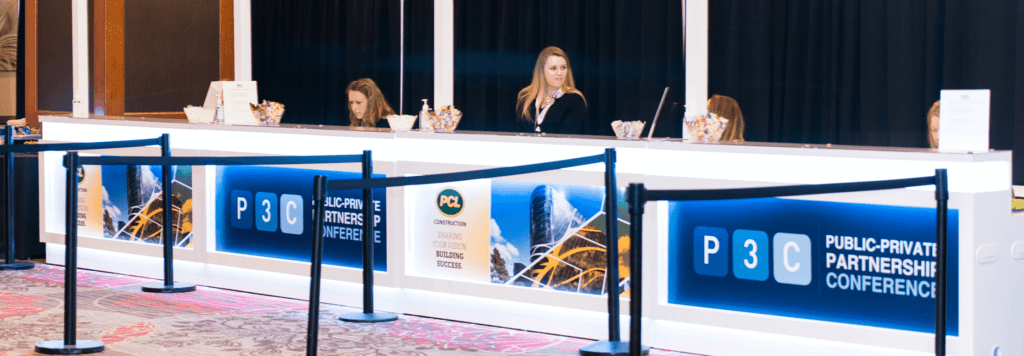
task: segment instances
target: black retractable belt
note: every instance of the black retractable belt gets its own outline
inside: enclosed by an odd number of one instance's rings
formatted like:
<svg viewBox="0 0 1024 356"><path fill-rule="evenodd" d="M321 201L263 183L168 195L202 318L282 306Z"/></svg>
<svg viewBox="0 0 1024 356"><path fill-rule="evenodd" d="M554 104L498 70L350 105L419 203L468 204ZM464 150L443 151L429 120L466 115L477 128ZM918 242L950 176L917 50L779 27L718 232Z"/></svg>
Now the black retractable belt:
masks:
<svg viewBox="0 0 1024 356"><path fill-rule="evenodd" d="M25 270L34 268L34 264L30 262L19 262L15 261L14 193L14 183L15 179L14 170L14 150L5 150L5 174L3 178L3 184L5 193L4 218L4 224L6 231L6 250L4 262L0 264L0 271L5 270ZM4 138L4 148L11 148L14 144L14 128L11 124L4 128L3 134Z"/></svg>
<svg viewBox="0 0 1024 356"><path fill-rule="evenodd" d="M608 340L603 340L579 348L579 355L586 356L627 355L629 351L629 342L621 342L620 331L620 303L618 249L618 216L616 172L615 168L616 156L614 148L607 148L605 154L605 201L606 235L606 257L607 261L605 277L608 296ZM649 353L649 347L644 346L642 351L645 355ZM636 281L631 277L631 285Z"/></svg>
<svg viewBox="0 0 1024 356"><path fill-rule="evenodd" d="M398 318L396 314L374 311L373 281L374 265L374 233L373 192L371 186L362 188L363 198L362 240L363 252L363 312L344 314L338 318L343 321L363 323L370 323L394 321ZM367 150L363 152L363 179L368 180L372 178L373 169L371 151Z"/></svg>
<svg viewBox="0 0 1024 356"><path fill-rule="evenodd" d="M35 352L46 354L85 354L102 352L105 346L102 342L91 340L76 340L77 307L77 253L78 173L79 166L78 153L73 151L65 154L65 164L67 168L66 184L65 249L64 339L40 342L35 345Z"/></svg>
<svg viewBox="0 0 1024 356"><path fill-rule="evenodd" d="M627 195L627 200L630 206L631 234L631 285L630 355L637 356L641 355L641 314L642 236L643 232L641 223L644 204L651 201L673 200L684 201L742 199L836 193L906 188L915 186L934 185L937 208L936 280L935 295L936 299L935 314L935 355L945 356L946 340L946 267L948 199L947 169L936 169L935 176L887 180L846 183L838 183L749 188L694 190L647 190L643 184L630 184Z"/></svg>
<svg viewBox="0 0 1024 356"><path fill-rule="evenodd" d="M173 274L173 249L175 241L174 234L176 224L173 218L173 206L172 181L174 177L172 170L174 166L167 164L162 164L162 210L163 224L162 229L164 282L146 284L141 287L143 292L158 293L176 293L191 292L196 290L196 285L191 283L175 282ZM171 157L169 134L162 134L161 156L167 158Z"/></svg>

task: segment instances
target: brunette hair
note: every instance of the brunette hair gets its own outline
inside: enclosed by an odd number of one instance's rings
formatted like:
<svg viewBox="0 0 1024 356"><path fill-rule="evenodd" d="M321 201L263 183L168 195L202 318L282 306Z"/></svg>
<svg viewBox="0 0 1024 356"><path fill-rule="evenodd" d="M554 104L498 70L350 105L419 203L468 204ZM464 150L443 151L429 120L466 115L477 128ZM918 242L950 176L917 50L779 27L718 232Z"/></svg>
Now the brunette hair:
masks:
<svg viewBox="0 0 1024 356"><path fill-rule="evenodd" d="M711 97L708 104L708 112L729 120L722 134L721 141L744 141L744 121L742 113L736 100L730 97L716 94Z"/></svg>
<svg viewBox="0 0 1024 356"><path fill-rule="evenodd" d="M928 137L929 143L931 148L938 148L937 138L933 138L931 134L931 123L933 117L939 117L940 113L940 101L936 100L930 108L927 113L926 120Z"/></svg>
<svg viewBox="0 0 1024 356"><path fill-rule="evenodd" d="M367 99L367 108L363 120L356 117L350 105L346 104L349 110L350 126L375 127L380 119L389 115L393 115L394 112L387 102L383 94L373 80L368 78L361 78L350 83L345 91L345 100L348 104L348 94L353 91L361 92Z"/></svg>
<svg viewBox="0 0 1024 356"><path fill-rule="evenodd" d="M547 88L547 84L544 78L544 66L549 56L557 56L563 58L566 62L566 79L562 85L563 93L574 93L579 95L583 99L583 94L576 88L573 77L572 70L568 57L564 51L557 47L549 46L541 51L538 57L533 70L531 84L520 91L518 95L516 110L519 117L528 122L533 123L534 119L528 109L530 103L535 102L539 94L545 92ZM585 97L583 102L586 104Z"/></svg>

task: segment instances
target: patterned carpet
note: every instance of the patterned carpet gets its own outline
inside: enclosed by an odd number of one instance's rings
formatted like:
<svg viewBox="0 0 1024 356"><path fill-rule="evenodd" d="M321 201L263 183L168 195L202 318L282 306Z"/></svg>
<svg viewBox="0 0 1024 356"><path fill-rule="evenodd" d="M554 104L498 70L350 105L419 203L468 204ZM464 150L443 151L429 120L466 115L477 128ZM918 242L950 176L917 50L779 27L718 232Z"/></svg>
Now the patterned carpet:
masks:
<svg viewBox="0 0 1024 356"><path fill-rule="evenodd" d="M307 302L203 287L192 293L166 295L141 293L140 285L154 280L106 273L80 270L78 276L78 338L103 341L107 349L98 355L305 355ZM396 322L376 324L357 324L338 321L336 315L358 311L354 308L322 304L319 340L319 355L577 355L579 347L593 342L589 340L404 315ZM33 350L35 342L62 339L64 268L39 263L36 268L28 271L7 271L0 273L0 356L36 355ZM653 355L685 355L655 349Z"/></svg>

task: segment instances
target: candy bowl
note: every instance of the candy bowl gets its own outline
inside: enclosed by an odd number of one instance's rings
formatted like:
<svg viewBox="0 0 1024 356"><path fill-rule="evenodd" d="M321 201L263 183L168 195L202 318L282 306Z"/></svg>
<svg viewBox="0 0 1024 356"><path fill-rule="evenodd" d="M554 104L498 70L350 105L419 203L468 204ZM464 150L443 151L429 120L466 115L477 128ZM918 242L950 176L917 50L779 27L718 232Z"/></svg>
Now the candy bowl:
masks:
<svg viewBox="0 0 1024 356"><path fill-rule="evenodd" d="M692 143L719 142L729 120L712 113L692 117L688 117L684 118L684 123L687 133L684 137L685 142Z"/></svg>
<svg viewBox="0 0 1024 356"><path fill-rule="evenodd" d="M435 132L451 132L455 130L462 117L461 111L448 105L441 108L430 116L430 125Z"/></svg>
<svg viewBox="0 0 1024 356"><path fill-rule="evenodd" d="M284 112L284 105L276 102L268 101L264 100L261 104L250 104L250 108L255 116L260 122L260 126L279 126L281 120Z"/></svg>
<svg viewBox="0 0 1024 356"><path fill-rule="evenodd" d="M385 118L388 120L390 128L394 131L407 131L411 130L416 121L417 116L413 115L389 115Z"/></svg>
<svg viewBox="0 0 1024 356"><path fill-rule="evenodd" d="M646 122L642 121L632 121L624 122L616 119L611 125L618 139L635 140L639 139L645 126Z"/></svg>

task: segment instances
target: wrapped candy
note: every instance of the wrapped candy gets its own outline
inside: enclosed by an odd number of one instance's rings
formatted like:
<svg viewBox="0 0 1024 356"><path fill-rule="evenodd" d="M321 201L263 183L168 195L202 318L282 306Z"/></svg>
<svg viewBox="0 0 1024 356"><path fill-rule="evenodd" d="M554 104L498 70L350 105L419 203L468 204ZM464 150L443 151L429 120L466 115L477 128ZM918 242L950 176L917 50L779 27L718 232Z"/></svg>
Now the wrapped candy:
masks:
<svg viewBox="0 0 1024 356"><path fill-rule="evenodd" d="M641 135L646 122L642 121L631 121L625 122L618 120L611 122L611 125L615 133L617 138L622 139L634 140L639 139L640 135Z"/></svg>
<svg viewBox="0 0 1024 356"><path fill-rule="evenodd" d="M452 107L451 105L447 105L440 108L431 115L431 125L434 131L439 132L449 132L454 131L461 119L462 115L461 111Z"/></svg>
<svg viewBox="0 0 1024 356"><path fill-rule="evenodd" d="M264 100L260 105L250 103L250 107L255 117L259 119L261 126L278 126L283 116L284 110L284 105L276 102Z"/></svg>
<svg viewBox="0 0 1024 356"><path fill-rule="evenodd" d="M712 113L709 113L694 117L688 117L684 118L684 124L689 132L689 137L685 140L690 143L707 142L719 142L729 120Z"/></svg>

